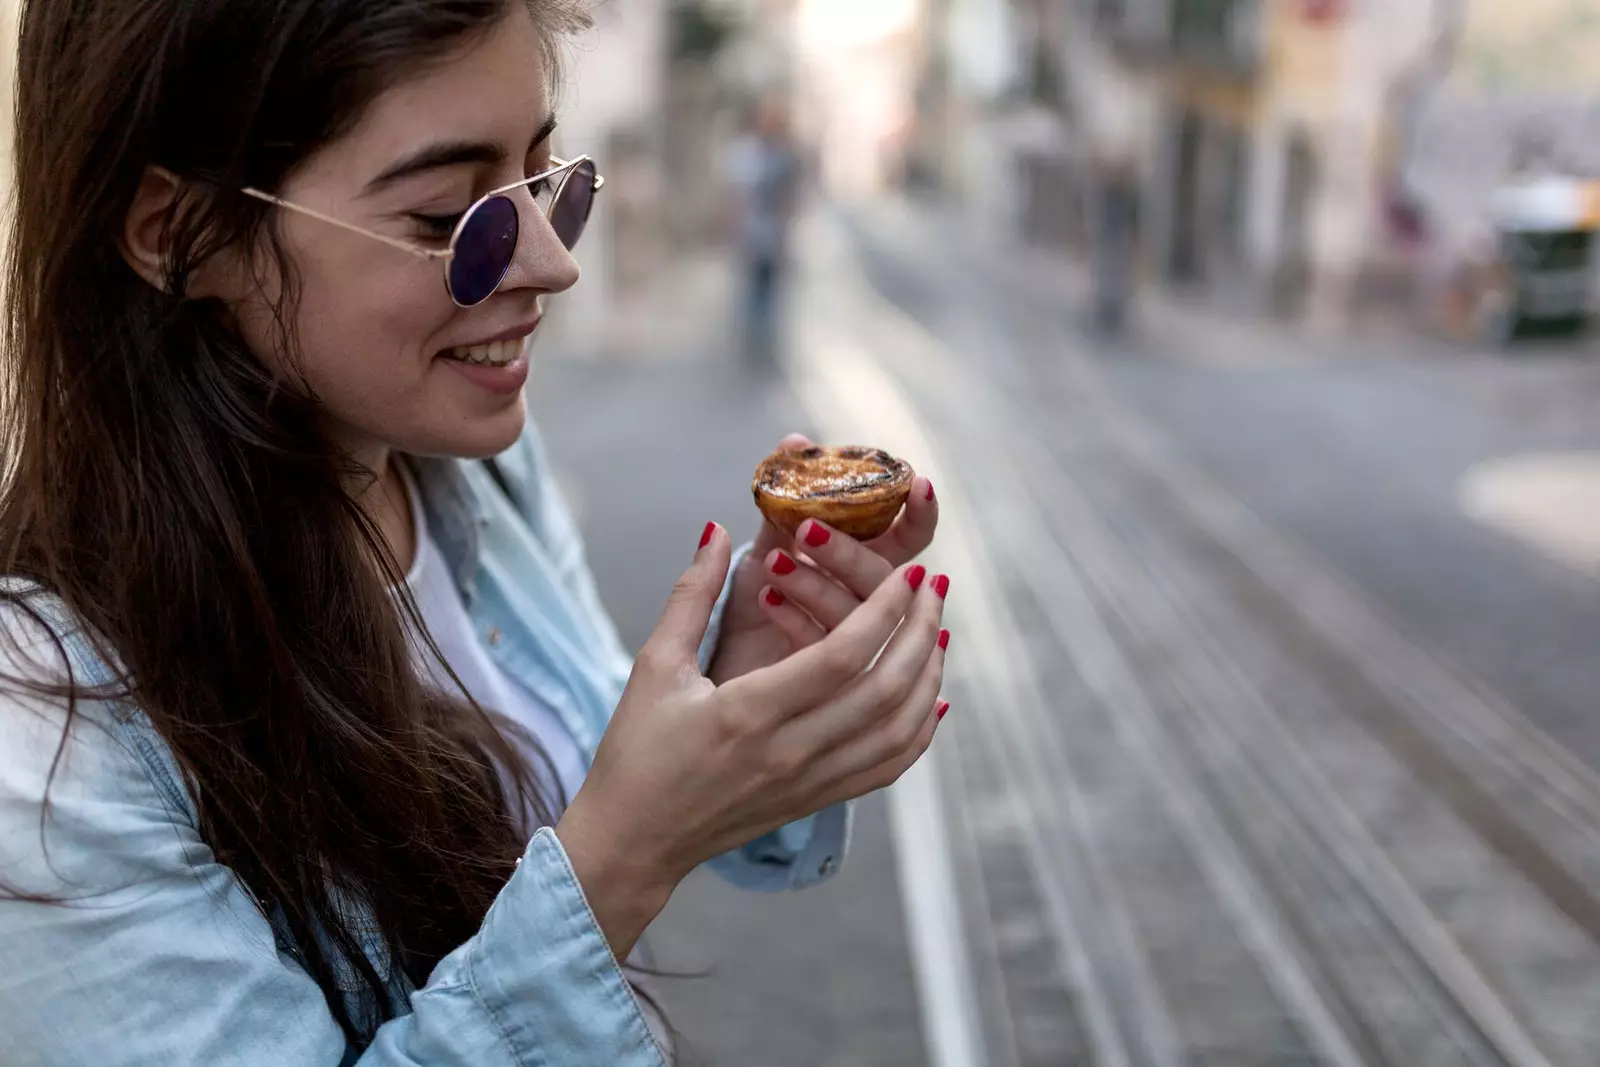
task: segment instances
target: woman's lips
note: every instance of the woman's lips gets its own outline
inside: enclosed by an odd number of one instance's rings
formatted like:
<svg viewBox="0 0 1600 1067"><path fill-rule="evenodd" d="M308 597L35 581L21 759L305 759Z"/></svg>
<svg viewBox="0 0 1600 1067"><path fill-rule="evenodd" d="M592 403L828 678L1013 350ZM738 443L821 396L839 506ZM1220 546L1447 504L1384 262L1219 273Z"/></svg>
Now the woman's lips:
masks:
<svg viewBox="0 0 1600 1067"><path fill-rule="evenodd" d="M495 395L510 395L522 389L529 376L530 366L527 350L530 340L525 336L521 341L506 340L487 345L476 345L466 349L453 349L441 354L441 362L473 384ZM491 353L481 358L473 359L455 355L459 352L470 353Z"/></svg>

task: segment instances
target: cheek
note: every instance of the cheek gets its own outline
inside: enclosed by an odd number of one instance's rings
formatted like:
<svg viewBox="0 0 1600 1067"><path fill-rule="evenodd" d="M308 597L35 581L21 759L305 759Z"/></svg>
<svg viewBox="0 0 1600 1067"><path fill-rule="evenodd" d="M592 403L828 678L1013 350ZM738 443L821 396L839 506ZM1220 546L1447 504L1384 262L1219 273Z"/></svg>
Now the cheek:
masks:
<svg viewBox="0 0 1600 1067"><path fill-rule="evenodd" d="M332 422L387 445L412 451L440 433L433 355L457 310L446 295L437 265L402 261L369 264L365 270L308 268L304 272L305 284L297 317L304 376Z"/></svg>
<svg viewBox="0 0 1600 1067"><path fill-rule="evenodd" d="M377 444L418 455L487 456L508 448L522 431L525 412L521 396L491 397L469 387L457 373L434 359L457 316L466 314L449 300L438 263L421 263L379 247L368 257L364 248L336 250L351 259L311 253L296 256L301 292L293 326L300 343L297 371L325 411L335 437L355 449ZM249 339L258 352L272 352L271 336L260 328L266 316L258 315Z"/></svg>
<svg viewBox="0 0 1600 1067"><path fill-rule="evenodd" d="M362 406L386 397L391 404L401 401L427 377L433 341L447 327L455 311L438 278L430 275L429 265L403 261L398 264L369 265L365 270L350 269L344 265L312 265L302 271L303 285L296 317L303 372L308 382L336 417L349 418L351 404Z"/></svg>

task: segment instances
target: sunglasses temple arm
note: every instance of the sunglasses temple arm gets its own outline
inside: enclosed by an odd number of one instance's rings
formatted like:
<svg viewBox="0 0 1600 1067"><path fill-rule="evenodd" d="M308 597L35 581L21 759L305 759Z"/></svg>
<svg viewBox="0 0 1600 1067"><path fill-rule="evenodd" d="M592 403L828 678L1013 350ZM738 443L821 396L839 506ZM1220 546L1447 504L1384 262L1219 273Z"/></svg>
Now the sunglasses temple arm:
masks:
<svg viewBox="0 0 1600 1067"><path fill-rule="evenodd" d="M451 254L444 250L429 250L355 225L304 206L283 200L253 188L244 188L242 192L252 197L377 241L420 258L432 260Z"/></svg>

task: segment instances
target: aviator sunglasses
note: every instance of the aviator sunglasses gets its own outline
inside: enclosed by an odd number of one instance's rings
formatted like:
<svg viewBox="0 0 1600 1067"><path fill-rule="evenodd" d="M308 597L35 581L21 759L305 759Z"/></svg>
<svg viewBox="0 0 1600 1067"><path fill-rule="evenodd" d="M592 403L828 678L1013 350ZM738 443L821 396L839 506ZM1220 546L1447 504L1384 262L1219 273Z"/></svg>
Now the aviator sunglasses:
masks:
<svg viewBox="0 0 1600 1067"><path fill-rule="evenodd" d="M597 193L605 183L591 157L581 156L566 162L552 158L552 168L492 190L474 202L458 220L446 248L434 249L380 234L253 188L243 188L244 194L364 236L424 259L444 261L445 288L455 304L464 308L481 303L496 291L513 262L520 234L520 217L515 203L506 194L528 185L534 188L535 203L540 205L559 240L570 251L584 232Z"/></svg>

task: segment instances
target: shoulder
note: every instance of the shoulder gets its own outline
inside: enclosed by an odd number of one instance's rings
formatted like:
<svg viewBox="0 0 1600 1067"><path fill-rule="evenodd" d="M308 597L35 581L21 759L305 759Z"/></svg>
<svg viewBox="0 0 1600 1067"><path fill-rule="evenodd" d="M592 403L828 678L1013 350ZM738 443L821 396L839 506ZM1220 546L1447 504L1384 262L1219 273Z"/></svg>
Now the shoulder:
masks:
<svg viewBox="0 0 1600 1067"><path fill-rule="evenodd" d="M69 615L52 598L40 597L0 604L0 865L8 889L37 894L79 893L128 883L148 856L170 850L173 826L188 822L170 790L161 790L149 759L163 746L158 736L127 713L104 701L70 698L55 689L98 681Z"/></svg>

